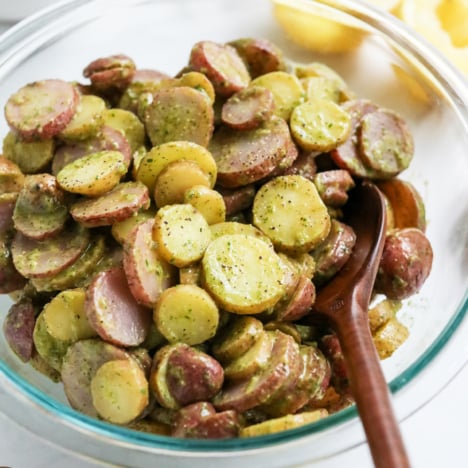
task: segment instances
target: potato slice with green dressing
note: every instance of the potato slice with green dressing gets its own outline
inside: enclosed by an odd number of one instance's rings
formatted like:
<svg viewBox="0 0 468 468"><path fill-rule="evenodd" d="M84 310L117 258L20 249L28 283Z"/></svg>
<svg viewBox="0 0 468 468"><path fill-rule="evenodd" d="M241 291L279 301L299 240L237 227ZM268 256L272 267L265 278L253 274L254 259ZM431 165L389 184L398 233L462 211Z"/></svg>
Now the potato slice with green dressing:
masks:
<svg viewBox="0 0 468 468"><path fill-rule="evenodd" d="M157 328L161 333L170 343L181 342L191 345L203 343L215 335L219 321L219 314L218 307L210 296L204 289L192 284L186 284L172 287L163 291L154 309L154 313L153 317L156 324Z"/></svg>
<svg viewBox="0 0 468 468"><path fill-rule="evenodd" d="M253 224L269 237L277 248L296 253L307 252L320 243L328 234L331 225L330 216L313 183L304 177L296 175L281 176L271 180L260 188L256 195L253 206Z"/></svg>
<svg viewBox="0 0 468 468"><path fill-rule="evenodd" d="M212 241L205 252L202 262L204 285L221 307L230 312L241 314L253 314L261 312L275 304L285 292L285 287L283 283L284 273L282 263L277 254L265 242L250 235L234 234L222 236Z"/></svg>

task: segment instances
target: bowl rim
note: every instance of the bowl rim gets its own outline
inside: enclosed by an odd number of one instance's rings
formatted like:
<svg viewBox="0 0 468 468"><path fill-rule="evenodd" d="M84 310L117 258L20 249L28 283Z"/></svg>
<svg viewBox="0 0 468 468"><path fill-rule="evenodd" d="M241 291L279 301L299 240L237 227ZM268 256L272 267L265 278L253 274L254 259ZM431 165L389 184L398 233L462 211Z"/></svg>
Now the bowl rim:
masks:
<svg viewBox="0 0 468 468"><path fill-rule="evenodd" d="M150 434L121 427L87 416L60 402L52 399L15 373L4 361L0 359L0 372L22 395L60 421L72 427L78 426L80 431L103 436L117 442L157 449L192 452L234 452L261 448L290 442L299 438L337 427L341 424L357 418L358 414L354 405L317 422L293 429L265 436L222 440L190 440ZM468 90L466 80L458 70L430 44L406 25L392 16L368 4L352 0L285 0L291 4L316 4L334 9L338 8L344 13L365 22L372 28L377 28L383 35L404 47L449 93L449 99L460 120L468 134L468 107L463 103L468 102ZM104 2L101 0L61 0L18 23L0 37L0 69L11 60L17 50L34 39L34 34L41 31L52 23L58 21L74 9ZM431 345L423 352L419 358L388 384L392 393L398 393L428 366L449 341L466 318L468 310L468 290L450 320ZM120 0L124 3L146 3L150 0ZM413 413L428 402L421 401ZM460 365L458 371L468 360L467 356ZM103 0L110 4L113 0Z"/></svg>

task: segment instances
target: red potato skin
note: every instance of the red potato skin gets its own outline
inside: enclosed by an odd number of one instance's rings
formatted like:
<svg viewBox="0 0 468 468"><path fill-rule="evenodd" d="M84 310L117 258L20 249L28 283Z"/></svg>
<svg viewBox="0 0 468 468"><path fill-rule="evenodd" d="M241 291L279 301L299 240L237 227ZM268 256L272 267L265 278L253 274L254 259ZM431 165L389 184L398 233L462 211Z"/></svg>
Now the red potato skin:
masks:
<svg viewBox="0 0 468 468"><path fill-rule="evenodd" d="M375 290L386 295L389 299L396 300L401 300L409 297L415 294L420 290L430 273L432 267L433 255L431 244L423 232L416 228L406 228L393 230L387 235L377 275L375 286Z"/></svg>
<svg viewBox="0 0 468 468"><path fill-rule="evenodd" d="M255 197L256 190L254 185L246 185L246 186L231 190L220 187L216 187L216 190L220 192L223 197L225 203L226 209L226 216L231 216L252 206L253 201Z"/></svg>
<svg viewBox="0 0 468 468"><path fill-rule="evenodd" d="M197 402L186 406L177 411L177 413L172 417L170 422L172 427L171 435L175 437L185 437L193 431L194 431L201 420L216 413L214 406L209 402Z"/></svg>
<svg viewBox="0 0 468 468"><path fill-rule="evenodd" d="M132 161L132 153L130 145L128 141L122 133L117 130L107 126L103 126L99 135L88 140L72 144L61 145L56 151L52 163L52 174L56 176L60 170L68 164L84 156L97 152L109 150L112 151L118 151L122 153L124 157L124 163L128 168Z"/></svg>
<svg viewBox="0 0 468 468"><path fill-rule="evenodd" d="M247 130L256 128L272 116L274 108L274 97L270 90L265 88L252 86L244 89L231 96L223 105L221 115L221 119L223 123L235 129L242 130Z"/></svg>
<svg viewBox="0 0 468 468"><path fill-rule="evenodd" d="M303 275L299 279L295 289L289 301L282 310L277 312L277 320L284 321L295 321L307 315L315 301L316 295L315 287L311 279Z"/></svg>
<svg viewBox="0 0 468 468"><path fill-rule="evenodd" d="M293 371L294 367L299 365L298 361L299 357L299 349L297 344L292 337L276 330L275 335L276 336L271 355L270 361L262 371L251 379L242 380L234 383L226 387L213 398L213 404L217 410L223 411L231 409L241 413L257 406L265 402L280 389L285 385Z"/></svg>
<svg viewBox="0 0 468 468"><path fill-rule="evenodd" d="M207 439L221 439L234 438L239 435L240 426L240 419L238 414L236 411L229 410L217 413L201 418L195 426L189 429L185 427L176 426L172 433L173 436L186 438Z"/></svg>
<svg viewBox="0 0 468 468"><path fill-rule="evenodd" d="M271 174L290 151L292 141L288 125L283 119L274 117L257 129L245 131L236 130L225 127L219 129L213 136L209 148L218 166L217 184L226 188L237 188L258 181Z"/></svg>
<svg viewBox="0 0 468 468"><path fill-rule="evenodd" d="M105 342L97 338L81 340L74 343L68 348L63 360L61 372L61 376L65 393L69 402L72 407L83 413L93 417L98 417L98 414L93 405L91 391L90 387L92 378L101 365L111 360L124 360L130 358L129 354L122 349Z"/></svg>
<svg viewBox="0 0 468 468"><path fill-rule="evenodd" d="M17 164L5 157L0 154L0 194L12 192L19 192L23 186L24 180L24 176Z"/></svg>
<svg viewBox="0 0 468 468"><path fill-rule="evenodd" d="M10 309L3 323L3 329L5 337L12 351L24 362L30 361L34 349L33 334L35 323L35 311L31 300L26 299L13 305Z"/></svg>
<svg viewBox="0 0 468 468"><path fill-rule="evenodd" d="M9 193L0 195L0 237L4 237L13 227L13 213L16 203L18 197L18 193Z"/></svg>
<svg viewBox="0 0 468 468"><path fill-rule="evenodd" d="M346 203L348 199L348 194L347 192L355 186L354 181L348 171L339 169L337 170L332 170L320 172L315 175L313 181L323 201L327 206L340 207Z"/></svg>
<svg viewBox="0 0 468 468"><path fill-rule="evenodd" d="M150 205L150 198L148 188L140 182L125 182L118 185L109 192L97 198L81 200L77 202L70 207L70 213L74 220L89 228L104 226L110 226L115 223L126 219L130 217L141 209L148 209Z"/></svg>
<svg viewBox="0 0 468 468"><path fill-rule="evenodd" d="M341 269L345 265L351 254L356 241L356 235L351 227L336 220L332 220L330 233L320 246L312 252L313 257L316 262L316 271L314 277L314 282L318 285L322 285Z"/></svg>
<svg viewBox="0 0 468 468"><path fill-rule="evenodd" d="M345 360L338 338L335 334L328 334L321 337L319 347L328 360L331 367L331 382L333 383L334 387L344 392L349 392L349 383Z"/></svg>
<svg viewBox="0 0 468 468"><path fill-rule="evenodd" d="M205 74L212 83L217 95L228 97L246 87L250 81L250 75L244 63L235 48L229 45L218 44L210 41L202 41L195 44L192 49L190 55L189 66L193 71L197 71ZM226 63L228 69L226 71Z"/></svg>
<svg viewBox="0 0 468 468"><path fill-rule="evenodd" d="M124 251L123 264L131 293L138 302L148 307L153 307L156 303L162 291L176 284L177 280L178 272L177 268L162 259L154 247L154 243L152 239L152 231L155 219L151 219L135 227L130 234L124 245Z"/></svg>
<svg viewBox="0 0 468 468"><path fill-rule="evenodd" d="M44 278L53 276L66 268L76 261L85 250L89 244L90 234L88 230L78 224L72 224L68 228L64 229L56 236L40 241L28 238L19 232L16 232L13 238L11 246L11 253L15 267L25 278Z"/></svg>
<svg viewBox="0 0 468 468"><path fill-rule="evenodd" d="M362 118L366 115L377 110L379 107L368 100L362 99L358 99L345 102L342 106L351 116L351 120L352 130L350 135L346 141L330 152L331 157L336 165L340 168L349 171L351 175L361 178L379 179L379 174L364 164L360 156L358 132Z"/></svg>
<svg viewBox="0 0 468 468"><path fill-rule="evenodd" d="M317 165L315 160L318 154L314 152L310 152L308 153L300 153L294 161L292 165L284 171L284 175L300 175L313 182L314 177L317 171Z"/></svg>
<svg viewBox="0 0 468 468"><path fill-rule="evenodd" d="M120 346L138 346L144 341L149 331L152 322L151 311L136 302L129 289L124 269L119 266L99 273L93 279L86 292L85 308L90 324L104 341Z"/></svg>
<svg viewBox="0 0 468 468"><path fill-rule="evenodd" d="M66 222L68 217L65 192L60 188L54 176L46 173L27 176L23 187L19 194L13 215L15 229L30 239L41 240L52 237L62 230ZM38 215L48 215L45 223L35 217Z"/></svg>
<svg viewBox="0 0 468 468"><path fill-rule="evenodd" d="M276 71L284 71L286 68L282 52L276 45L265 39L249 38L244 38L229 42L229 45L233 46L247 65L249 71L252 78L255 78L264 74Z"/></svg>
<svg viewBox="0 0 468 468"><path fill-rule="evenodd" d="M207 354L197 350L187 345L180 343L174 347L169 356L166 376L167 386L171 394L180 406L183 406L200 401L208 401L220 391L224 381L224 372L222 367L217 360Z"/></svg>
<svg viewBox="0 0 468 468"><path fill-rule="evenodd" d="M83 76L90 79L93 86L100 90L106 90L114 88L123 89L132 81L136 68L134 61L129 57L123 54L119 54L97 59L88 64L83 71Z"/></svg>
<svg viewBox="0 0 468 468"><path fill-rule="evenodd" d="M9 98L5 107L5 117L11 129L19 134L26 141L49 139L57 135L68 125L75 113L79 100L79 94L76 88L71 84L61 80L43 80L28 84L19 90ZM41 96L46 95L50 98L49 105L38 107L33 116L29 115L27 108L31 100L36 93Z"/></svg>

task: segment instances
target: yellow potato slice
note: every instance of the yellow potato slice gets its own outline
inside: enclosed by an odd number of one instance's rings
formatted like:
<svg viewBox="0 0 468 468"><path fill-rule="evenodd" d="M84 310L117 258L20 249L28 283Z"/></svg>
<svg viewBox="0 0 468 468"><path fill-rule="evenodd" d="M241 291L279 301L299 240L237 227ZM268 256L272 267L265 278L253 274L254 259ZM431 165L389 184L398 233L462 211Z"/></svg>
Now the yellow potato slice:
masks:
<svg viewBox="0 0 468 468"><path fill-rule="evenodd" d="M184 202L192 205L204 216L208 224L211 225L225 221L226 213L226 207L224 199L220 193L204 185L195 185L185 191L184 196Z"/></svg>
<svg viewBox="0 0 468 468"><path fill-rule="evenodd" d="M172 287L163 291L154 309L154 321L158 330L171 343L181 342L191 345L196 345L204 342L213 337L216 333L219 321L219 313L217 305L205 290L193 284L184 284Z"/></svg>
<svg viewBox="0 0 468 468"><path fill-rule="evenodd" d="M402 304L400 301L392 300L388 299L384 299L369 309L368 314L369 325L372 335L381 327L394 318L397 311L401 308Z"/></svg>
<svg viewBox="0 0 468 468"><path fill-rule="evenodd" d="M277 177L263 185L257 193L253 205L253 224L269 237L277 248L295 253L307 252L320 243L328 235L331 225L330 216L313 183L304 177L297 175Z"/></svg>
<svg viewBox="0 0 468 468"><path fill-rule="evenodd" d="M189 203L185 198L185 194L187 190L194 186L203 187L210 191L210 178L196 162L188 160L178 160L170 163L162 170L157 179L155 184L154 197L157 206L160 207L171 204L182 203Z"/></svg>
<svg viewBox="0 0 468 468"><path fill-rule="evenodd" d="M296 107L292 112L290 125L292 135L299 146L307 151L314 151L327 152L337 147L347 139L351 131L351 116L340 106L331 100L319 99L312 99Z"/></svg>
<svg viewBox="0 0 468 468"><path fill-rule="evenodd" d="M166 166L172 162L180 160L188 160L196 162L209 177L210 183L210 188L214 187L217 174L217 168L215 160L209 151L205 148L195 143L186 141L179 141L165 143L152 148L142 159L137 170L136 179L144 183L153 194L157 178Z"/></svg>
<svg viewBox="0 0 468 468"><path fill-rule="evenodd" d="M365 37L365 33L360 29L356 28L351 25L344 24L339 18L333 18L328 12L328 16L314 4L307 2L303 2L284 0L273 0L273 12L275 17L279 24L290 38L296 43L302 47L321 53L339 53L351 51L357 48Z"/></svg>
<svg viewBox="0 0 468 468"><path fill-rule="evenodd" d="M172 205L167 205L159 209L156 215L153 230L153 239L157 244L157 248L161 256L169 263L181 268L196 262L201 259L211 239L211 233L208 225L203 215L190 204L176 204Z"/></svg>
<svg viewBox="0 0 468 468"><path fill-rule="evenodd" d="M93 405L100 416L107 421L118 424L127 424L139 417L149 402L149 389L148 382L142 369L134 359L130 358L129 359L115 360L108 361L101 366L92 378L90 387Z"/></svg>
<svg viewBox="0 0 468 468"><path fill-rule="evenodd" d="M57 180L61 188L69 192L90 196L96 196L101 195L109 191L119 183L121 178L127 171L123 154L118 151L103 151L85 156L65 166L57 175Z"/></svg>
<svg viewBox="0 0 468 468"><path fill-rule="evenodd" d="M70 290L62 291L49 302L43 309L43 314L46 327L48 332L53 338L64 341L74 342L82 339L91 338L97 336L96 332L91 326L87 317L84 306L85 298L85 290L80 288Z"/></svg>
<svg viewBox="0 0 468 468"><path fill-rule="evenodd" d="M269 238L253 225L234 221L227 221L223 222L210 225L211 235L212 233L212 239L215 239L224 235L239 234L250 235L259 239L266 243L269 247L273 248L273 244Z"/></svg>
<svg viewBox="0 0 468 468"><path fill-rule="evenodd" d="M184 73L178 80L176 86L186 86L194 88L206 94L212 105L215 100L215 93L214 88L212 84L207 77L203 74L198 72L192 71L193 72Z"/></svg>
<svg viewBox="0 0 468 468"><path fill-rule="evenodd" d="M248 437L265 435L299 427L303 425L311 423L328 416L327 410L323 409L318 409L318 410L285 416L268 420L264 422L252 425L241 429L240 433L240 437Z"/></svg>
<svg viewBox="0 0 468 468"><path fill-rule="evenodd" d="M130 233L137 225L146 221L146 220L154 218L156 211L154 208L151 207L147 210L142 210L136 213L132 216L122 221L117 222L112 225L111 230L112 235L116 241L123 245L125 241L128 237Z"/></svg>
<svg viewBox="0 0 468 468"><path fill-rule="evenodd" d="M275 105L274 110L275 115L284 119L288 120L294 107L295 107L303 101L305 94L301 83L295 75L281 71L277 71L262 75L252 81L250 86L259 86L269 89L273 95Z"/></svg>
<svg viewBox="0 0 468 468"><path fill-rule="evenodd" d="M135 114L123 109L113 108L111 109L106 109L103 113L103 124L119 131L126 137L130 145L132 154L145 144L145 129L143 124Z"/></svg>
<svg viewBox="0 0 468 468"><path fill-rule="evenodd" d="M70 122L59 135L60 138L70 141L76 141L85 140L96 135L100 129L103 123L103 114L106 109L105 101L100 97L92 95L83 95L80 99L80 103L75 114Z"/></svg>
<svg viewBox="0 0 468 468"><path fill-rule="evenodd" d="M282 262L276 253L263 241L251 235L233 234L219 237L210 243L202 260L203 279L204 285L222 308L230 312L241 314L254 314L259 313L274 305L283 295L286 287L283 285L284 273Z"/></svg>
<svg viewBox="0 0 468 468"><path fill-rule="evenodd" d="M393 318L388 321L373 334L373 341L380 359L385 359L389 357L405 342L409 335L409 331L407 327L400 322L397 318Z"/></svg>

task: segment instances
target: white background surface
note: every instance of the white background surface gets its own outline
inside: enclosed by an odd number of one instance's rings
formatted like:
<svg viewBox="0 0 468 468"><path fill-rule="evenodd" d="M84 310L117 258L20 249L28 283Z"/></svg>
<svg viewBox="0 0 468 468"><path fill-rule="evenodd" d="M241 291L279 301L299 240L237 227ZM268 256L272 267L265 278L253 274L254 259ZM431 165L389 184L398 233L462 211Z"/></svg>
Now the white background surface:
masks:
<svg viewBox="0 0 468 468"><path fill-rule="evenodd" d="M427 405L414 415L402 423L402 430L414 468L436 468L445 467L455 468L468 466L468 432L466 428L468 420L468 404L467 400L468 384L468 367L465 367L448 386ZM0 466L7 466L13 468L64 468L91 468L103 465L83 460L71 454L67 454L36 436L31 434L0 414ZM372 464L366 444L340 455L313 465L322 468L371 468ZM0 32L8 26L1 23L2 10L5 2L13 5L16 0L0 0ZM154 466L158 466L156 460Z"/></svg>

